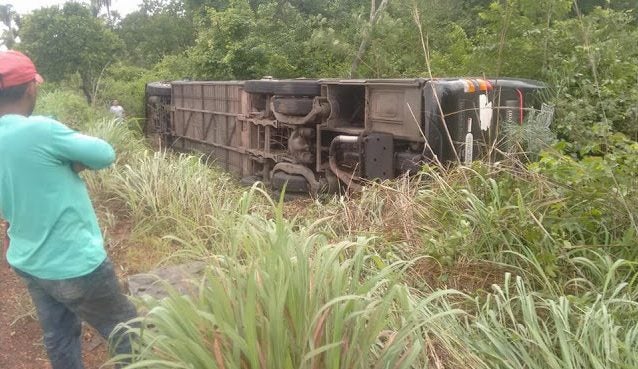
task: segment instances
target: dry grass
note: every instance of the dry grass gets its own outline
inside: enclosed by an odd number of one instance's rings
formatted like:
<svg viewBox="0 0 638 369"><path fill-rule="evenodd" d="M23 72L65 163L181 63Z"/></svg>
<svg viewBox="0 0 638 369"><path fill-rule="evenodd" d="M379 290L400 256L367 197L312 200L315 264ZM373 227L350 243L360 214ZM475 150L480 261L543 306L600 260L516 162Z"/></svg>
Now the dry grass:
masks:
<svg viewBox="0 0 638 369"><path fill-rule="evenodd" d="M450 266L446 266L432 258L420 258L413 263L406 273L405 281L412 286L422 289L425 288L433 290L446 289L453 289L471 295L480 292L489 291L493 285L502 285L507 272L512 273L514 268L507 266L494 263L489 261L471 260L463 259L456 262Z"/></svg>
<svg viewBox="0 0 638 369"><path fill-rule="evenodd" d="M26 290L21 293L16 294L11 297L11 301L6 302L7 306L13 306L16 312L16 314L10 324L11 328L25 321L37 321L37 313L29 294Z"/></svg>

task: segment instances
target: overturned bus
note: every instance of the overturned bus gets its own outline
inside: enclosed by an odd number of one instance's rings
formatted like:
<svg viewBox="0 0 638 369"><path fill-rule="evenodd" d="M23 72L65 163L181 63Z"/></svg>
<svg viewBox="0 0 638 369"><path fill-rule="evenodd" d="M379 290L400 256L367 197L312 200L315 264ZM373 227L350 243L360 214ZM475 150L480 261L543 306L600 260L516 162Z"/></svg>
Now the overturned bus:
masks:
<svg viewBox="0 0 638 369"><path fill-rule="evenodd" d="M535 81L519 79L487 79L473 78L417 79L323 80L275 80L271 79L240 81L176 81L168 83L149 83L146 88L146 135L157 138L161 145L179 150L194 151L208 155L220 166L242 178L244 182L263 181L277 190L286 186L288 192L308 192L335 191L344 187L359 189L362 181L393 178L404 173L417 172L424 163L435 161L444 165L496 157L504 141L503 127L510 125L523 125L530 117L551 122L552 110L542 102L546 85Z"/></svg>

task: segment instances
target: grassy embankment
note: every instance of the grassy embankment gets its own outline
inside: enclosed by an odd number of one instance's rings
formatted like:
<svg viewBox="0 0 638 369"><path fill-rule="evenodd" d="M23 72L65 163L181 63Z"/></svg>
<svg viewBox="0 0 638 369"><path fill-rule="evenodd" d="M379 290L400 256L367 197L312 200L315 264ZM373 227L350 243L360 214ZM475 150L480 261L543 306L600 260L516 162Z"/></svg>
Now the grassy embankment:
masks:
<svg viewBox="0 0 638 369"><path fill-rule="evenodd" d="M54 93L43 96L40 112L49 112L113 143L120 156L114 168L86 176L108 237L124 223L133 230L120 251L133 271L145 271L158 260L206 260L210 267L195 299L176 295L166 301L146 301L150 312L144 321L155 328L143 330L132 368L509 368L638 368L638 294L635 268L637 232L636 215L636 144L615 135L607 145L613 148L611 155L576 160L556 152L545 152L539 162L528 165L513 164L464 166L447 173L426 167L418 177L370 186L360 196L282 205L259 188L239 188L235 181L194 157L152 152L131 129L103 118L76 103L72 94Z"/></svg>

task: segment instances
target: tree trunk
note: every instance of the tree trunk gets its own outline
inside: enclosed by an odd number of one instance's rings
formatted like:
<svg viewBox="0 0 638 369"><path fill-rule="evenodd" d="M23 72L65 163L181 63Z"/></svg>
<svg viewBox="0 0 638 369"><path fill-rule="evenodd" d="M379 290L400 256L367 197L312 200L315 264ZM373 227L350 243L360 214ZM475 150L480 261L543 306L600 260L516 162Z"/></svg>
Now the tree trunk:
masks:
<svg viewBox="0 0 638 369"><path fill-rule="evenodd" d="M86 75L80 74L81 81L81 89L89 105L91 105L93 101L93 97L90 78Z"/></svg>

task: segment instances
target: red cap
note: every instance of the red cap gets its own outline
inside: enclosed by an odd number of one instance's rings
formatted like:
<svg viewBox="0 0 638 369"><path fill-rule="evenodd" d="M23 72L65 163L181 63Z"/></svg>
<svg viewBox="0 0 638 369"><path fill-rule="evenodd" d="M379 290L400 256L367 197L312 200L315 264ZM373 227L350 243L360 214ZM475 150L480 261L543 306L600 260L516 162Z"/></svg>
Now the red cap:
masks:
<svg viewBox="0 0 638 369"><path fill-rule="evenodd" d="M0 52L0 89L4 89L24 84L35 80L38 83L42 83L43 79L37 72L35 66L29 57L17 51L9 50L11 51L6 51Z"/></svg>

